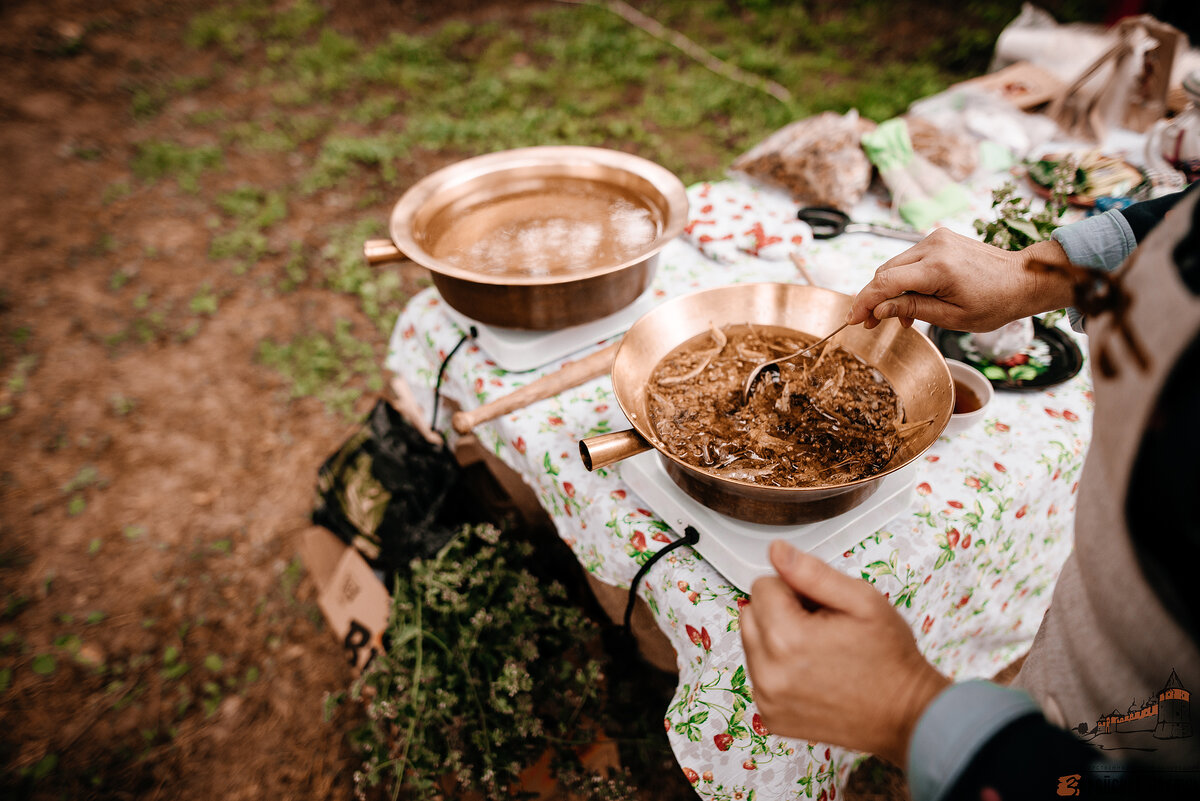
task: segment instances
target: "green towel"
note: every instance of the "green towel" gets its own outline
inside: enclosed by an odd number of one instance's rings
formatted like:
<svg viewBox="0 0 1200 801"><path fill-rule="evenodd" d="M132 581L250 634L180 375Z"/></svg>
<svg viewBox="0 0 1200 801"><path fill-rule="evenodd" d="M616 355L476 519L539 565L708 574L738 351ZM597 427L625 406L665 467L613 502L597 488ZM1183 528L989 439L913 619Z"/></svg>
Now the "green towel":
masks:
<svg viewBox="0 0 1200 801"><path fill-rule="evenodd" d="M926 230L934 223L969 208L968 194L964 188L950 179L946 173L914 152L906 124L903 119L896 118L880 124L874 131L861 136L861 144L869 159L878 168L891 193L901 219L920 230Z"/></svg>

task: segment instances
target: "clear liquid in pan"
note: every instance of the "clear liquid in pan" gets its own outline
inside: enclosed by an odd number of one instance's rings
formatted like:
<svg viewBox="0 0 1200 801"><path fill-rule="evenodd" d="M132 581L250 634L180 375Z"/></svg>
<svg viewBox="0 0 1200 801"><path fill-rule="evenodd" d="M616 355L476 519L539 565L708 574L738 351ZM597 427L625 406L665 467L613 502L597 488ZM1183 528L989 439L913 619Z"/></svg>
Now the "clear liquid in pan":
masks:
<svg viewBox="0 0 1200 801"><path fill-rule="evenodd" d="M669 353L655 368L648 386L650 423L669 451L690 465L714 470L720 476L760 485L786 488L836 485L873 475L883 469L900 447L897 427L903 420L903 408L897 393L880 372L831 342L812 355L781 364L779 376L766 372L759 380L749 402L743 405L740 391L751 369L760 362L792 353L818 338L782 327L734 325L698 335Z"/></svg>
<svg viewBox="0 0 1200 801"><path fill-rule="evenodd" d="M528 276L553 276L624 263L642 255L662 230L657 212L640 198L617 187L592 181L560 179L529 189L453 209L452 218L435 227L430 253L436 258L457 267L480 273Z"/></svg>

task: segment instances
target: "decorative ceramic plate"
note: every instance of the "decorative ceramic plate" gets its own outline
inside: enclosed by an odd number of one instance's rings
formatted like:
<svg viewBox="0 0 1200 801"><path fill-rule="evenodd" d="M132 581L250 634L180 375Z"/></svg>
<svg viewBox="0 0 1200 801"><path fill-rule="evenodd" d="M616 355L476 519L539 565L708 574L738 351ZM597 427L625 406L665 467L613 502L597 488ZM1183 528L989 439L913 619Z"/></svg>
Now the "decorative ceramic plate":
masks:
<svg viewBox="0 0 1200 801"><path fill-rule="evenodd" d="M982 355L972 342L972 334L930 326L928 335L939 351L947 358L963 361L981 371L997 389L1016 390L1038 390L1067 381L1078 373L1083 363L1083 355L1073 338L1058 328L1048 328L1034 317L1034 339L1017 355L1000 363L992 362Z"/></svg>
<svg viewBox="0 0 1200 801"><path fill-rule="evenodd" d="M1077 155L1080 160L1075 179L1078 184L1083 186L1083 190L1066 197L1070 204L1085 208L1094 208L1098 199L1107 197L1126 198L1137 197L1148 184L1148 179L1141 169L1120 158L1093 153ZM1027 166L1027 175L1035 193L1042 198L1050 198L1053 182L1053 173L1058 162L1063 158L1063 154L1049 154Z"/></svg>

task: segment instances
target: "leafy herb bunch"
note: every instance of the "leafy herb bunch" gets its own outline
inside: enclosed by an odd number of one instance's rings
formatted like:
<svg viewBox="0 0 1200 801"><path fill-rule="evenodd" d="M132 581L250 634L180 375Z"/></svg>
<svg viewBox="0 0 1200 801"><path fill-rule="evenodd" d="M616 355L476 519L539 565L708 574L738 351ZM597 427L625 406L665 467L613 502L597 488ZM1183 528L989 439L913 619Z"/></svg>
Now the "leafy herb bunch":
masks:
<svg viewBox="0 0 1200 801"><path fill-rule="evenodd" d="M543 582L519 565L533 550L527 543L502 539L500 531L491 525L466 525L431 559L413 561L409 576L396 580L386 653L379 655L352 688L352 697L366 700L368 720L357 738L367 760L355 777L356 794L364 799L368 788L385 785L393 797L440 798L474 790L488 798L508 798L520 772L550 747L558 749L563 765L570 765L574 747L595 740L602 682L601 664L587 653L598 629L579 608L568 604L562 584Z"/></svg>
<svg viewBox="0 0 1200 801"><path fill-rule="evenodd" d="M1008 181L992 192L992 207L995 211L996 220L986 221L981 219L974 222L975 231L982 236L985 243L1007 250L1020 250L1033 244L1048 239L1053 231L1061 225L1060 220L1068 205L1067 198L1076 190L1078 169L1075 162L1069 158L1056 162L1050 174L1050 196L1041 210L1031 214L1031 201L1017 194L1016 186L1013 181Z"/></svg>
<svg viewBox="0 0 1200 801"><path fill-rule="evenodd" d="M1062 216L1068 206L1068 197L1076 191L1083 177L1075 160L1070 157L1053 163L1043 161L1030 166L1039 170L1039 180L1050 186L1050 195L1041 211L1031 213L1031 200L1018 196L1014 181L1007 181L992 193L992 208L996 210L996 219L992 221L976 220L973 225L985 243L1006 250L1020 250L1035 243L1049 239L1054 230L1060 226ZM1066 314L1065 308L1046 313L1041 318L1043 326L1050 327Z"/></svg>

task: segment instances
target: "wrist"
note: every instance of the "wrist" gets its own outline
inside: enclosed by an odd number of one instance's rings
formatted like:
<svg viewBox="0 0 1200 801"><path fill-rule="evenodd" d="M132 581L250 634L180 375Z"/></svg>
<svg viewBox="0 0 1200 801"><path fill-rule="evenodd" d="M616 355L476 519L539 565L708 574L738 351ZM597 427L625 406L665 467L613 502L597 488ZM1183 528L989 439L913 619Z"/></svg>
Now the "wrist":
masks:
<svg viewBox="0 0 1200 801"><path fill-rule="evenodd" d="M1054 240L1047 240L1032 245L1018 252L1021 266L1028 279L1029 289L1026 298L1028 306L1026 316L1068 307L1074 302L1074 282L1069 270L1071 262L1061 244Z"/></svg>
<svg viewBox="0 0 1200 801"><path fill-rule="evenodd" d="M900 719L898 725L893 728L895 739L877 753L900 767L905 766L915 730L919 721L927 708L952 682L921 657L921 663L900 703Z"/></svg>

